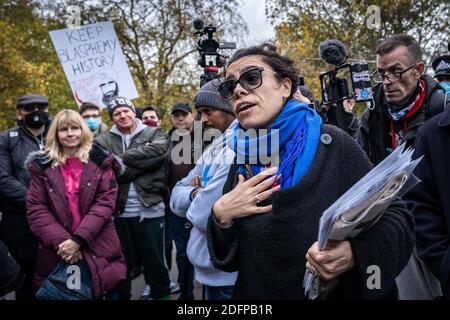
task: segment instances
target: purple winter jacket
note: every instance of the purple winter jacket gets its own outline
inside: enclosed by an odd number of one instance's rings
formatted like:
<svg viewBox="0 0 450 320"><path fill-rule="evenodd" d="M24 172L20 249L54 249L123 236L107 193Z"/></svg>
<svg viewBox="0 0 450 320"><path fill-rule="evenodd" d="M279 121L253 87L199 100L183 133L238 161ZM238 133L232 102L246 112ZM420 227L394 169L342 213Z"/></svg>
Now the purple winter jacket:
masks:
<svg viewBox="0 0 450 320"><path fill-rule="evenodd" d="M116 286L120 280L125 279L126 269L119 240L111 217L115 206L117 191L117 184L113 170L120 166L115 159L98 146L93 145L90 155L90 159L85 166L80 180L79 197L81 216L81 223L73 235L83 238L84 244L81 250L91 272L94 294L97 299L104 295ZM27 161L29 170L31 174L31 180L27 196L27 218L32 232L39 238L40 244L38 249L36 266L34 278L34 285L39 288L61 259L57 256L58 245L71 237L71 216L66 195L64 180L58 167L53 168L50 161L40 153L33 153Z"/></svg>

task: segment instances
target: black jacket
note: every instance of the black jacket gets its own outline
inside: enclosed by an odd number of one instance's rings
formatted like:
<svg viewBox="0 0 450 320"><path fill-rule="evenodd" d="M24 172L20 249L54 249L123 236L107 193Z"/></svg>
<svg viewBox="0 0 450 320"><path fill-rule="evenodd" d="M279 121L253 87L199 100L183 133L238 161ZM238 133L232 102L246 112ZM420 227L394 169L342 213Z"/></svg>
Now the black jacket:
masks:
<svg viewBox="0 0 450 320"><path fill-rule="evenodd" d="M14 257L19 261L34 261L37 248L37 239L29 228L26 218L26 195L31 177L25 166L25 162L29 154L40 149L40 145L43 145L46 133L45 132L37 138L27 130L20 126L5 131L0 134L0 201L3 217L0 223L0 239L6 243Z"/></svg>
<svg viewBox="0 0 450 320"><path fill-rule="evenodd" d="M304 290L302 286L306 262L305 254L310 247L317 239L320 217L327 208L370 170L371 165L366 155L354 140L340 129L327 125L322 125L322 135L329 134L332 140L328 145L326 138L319 146L312 166L298 185L275 193L272 197L273 212L266 214L258 214L235 220L234 225L228 229L222 229L216 225L212 212L208 224L208 244L212 262L216 268L229 272L239 271L233 298L238 299L304 299ZM396 297L395 279L406 264L411 254L414 242L414 222L403 201L395 200L377 223L370 229L350 240L356 267L341 276L340 284L333 292L329 298L367 299L383 299ZM382 273L380 290L371 290L367 289L368 267L378 265ZM230 191L237 184L237 165L232 165L223 193Z"/></svg>
<svg viewBox="0 0 450 320"><path fill-rule="evenodd" d="M359 117L356 116L352 113L346 112L342 105L337 106L331 106L327 112L320 110L320 108L316 108L316 110L322 118L324 123L335 126L345 131L351 136L356 139L359 127L360 121Z"/></svg>
<svg viewBox="0 0 450 320"><path fill-rule="evenodd" d="M6 214L16 213L26 215L25 200L27 191L30 180L30 173L25 169L24 163L30 153L40 149L40 144L43 144L45 138L46 132L38 138L33 135L22 127L16 127L0 133L0 194L2 206L2 211Z"/></svg>
<svg viewBox="0 0 450 320"><path fill-rule="evenodd" d="M416 221L417 248L419 256L428 266L441 282L444 296L450 300L450 191L450 172L449 168L450 162L450 108L446 108L444 112L427 121L420 129L415 143L415 157L425 155L414 172L421 181L415 188L406 195L405 199L412 208L412 212Z"/></svg>
<svg viewBox="0 0 450 320"><path fill-rule="evenodd" d="M202 145L197 143L194 137L194 133L192 130L190 133L190 144L189 148L186 144L181 145L186 138L179 134L175 128L172 128L168 134L169 144L168 151L168 155L165 163L168 183L169 191L170 194L173 188L174 188L176 183L188 175L189 172L195 167L196 157L201 156L202 152ZM183 163L174 164L173 157L175 156L183 158ZM183 150L188 150L188 147L190 152L188 155L184 154ZM171 170L176 166L177 171ZM175 147L178 150L174 150Z"/></svg>
<svg viewBox="0 0 450 320"><path fill-rule="evenodd" d="M8 249L4 243L0 240L0 297L8 293L17 289L22 283L24 279L24 275L21 271L19 266L15 260L11 255Z"/></svg>
<svg viewBox="0 0 450 320"><path fill-rule="evenodd" d="M384 101L385 97L382 84L378 84L374 89L375 106L374 110L366 109L362 116L357 139L360 144L367 153L372 163L376 165L389 155L392 150L390 131L390 117L384 106ZM441 112L450 101L447 101L447 96L440 91L441 87L430 76L423 76L420 78L426 81L426 94L423 106L410 118L407 121L407 130L402 140L409 146L413 145L418 130L424 121Z"/></svg>

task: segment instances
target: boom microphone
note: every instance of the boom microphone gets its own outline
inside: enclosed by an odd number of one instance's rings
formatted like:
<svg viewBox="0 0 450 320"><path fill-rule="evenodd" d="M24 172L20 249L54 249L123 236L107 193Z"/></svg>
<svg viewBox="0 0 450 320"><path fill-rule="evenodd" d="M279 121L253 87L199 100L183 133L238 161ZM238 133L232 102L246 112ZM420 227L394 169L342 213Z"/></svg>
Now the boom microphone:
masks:
<svg viewBox="0 0 450 320"><path fill-rule="evenodd" d="M321 43L319 47L319 55L321 59L330 64L337 66L343 64L347 59L347 49L340 41L335 39L326 40Z"/></svg>

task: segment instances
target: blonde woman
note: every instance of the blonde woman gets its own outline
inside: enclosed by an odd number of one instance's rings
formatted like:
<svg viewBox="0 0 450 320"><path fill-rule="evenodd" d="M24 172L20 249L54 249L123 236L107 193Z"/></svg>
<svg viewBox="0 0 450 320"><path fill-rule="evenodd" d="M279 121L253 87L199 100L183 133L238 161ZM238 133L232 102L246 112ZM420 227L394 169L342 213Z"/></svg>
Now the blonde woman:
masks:
<svg viewBox="0 0 450 320"><path fill-rule="evenodd" d="M75 111L66 109L59 112L48 130L45 151L32 154L27 162L32 177L27 197L27 218L31 229L40 242L34 279L34 283L38 289L62 259L69 264L74 264L84 260L89 268L90 279L94 298L114 298L116 285L125 277L125 266L118 237L111 218L116 201L117 187L114 171L119 166L115 159L99 147L92 144L92 134L81 116Z"/></svg>

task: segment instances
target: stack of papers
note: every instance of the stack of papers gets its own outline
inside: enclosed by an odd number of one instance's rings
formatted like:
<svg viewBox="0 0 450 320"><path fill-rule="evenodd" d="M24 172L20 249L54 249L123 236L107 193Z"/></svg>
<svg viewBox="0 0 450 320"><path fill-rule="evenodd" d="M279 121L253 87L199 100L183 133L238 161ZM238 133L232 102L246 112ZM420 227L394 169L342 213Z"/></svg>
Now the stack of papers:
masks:
<svg viewBox="0 0 450 320"><path fill-rule="evenodd" d="M412 160L412 156L414 151L411 147L405 150L404 144L398 148L354 185L337 200L322 214L319 227L318 242L320 250L323 250L329 240L333 240L338 241L353 237L374 225L381 217L394 198L402 196L420 181L411 173L415 168L422 158ZM309 299L315 299L321 296L324 290L321 289L320 282L317 276L308 271L306 271L304 280L305 294Z"/></svg>

